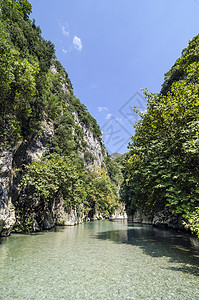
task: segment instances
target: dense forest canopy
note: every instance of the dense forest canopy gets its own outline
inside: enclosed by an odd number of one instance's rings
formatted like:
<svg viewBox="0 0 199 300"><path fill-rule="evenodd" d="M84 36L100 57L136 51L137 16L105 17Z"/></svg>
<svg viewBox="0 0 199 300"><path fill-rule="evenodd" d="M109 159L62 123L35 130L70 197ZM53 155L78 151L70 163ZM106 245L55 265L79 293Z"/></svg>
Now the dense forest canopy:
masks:
<svg viewBox="0 0 199 300"><path fill-rule="evenodd" d="M135 124L136 132L132 139L129 152L125 164L124 175L125 179L123 187L123 198L126 203L128 211L132 213L137 210L143 211L147 214L153 213L167 208L173 213L183 216L184 221L187 227L199 235L199 124L199 34L189 42L188 47L182 51L182 55L176 62L169 72L165 74L165 80L162 86L162 91L158 94L152 94L145 90L144 91L147 101L147 109L145 113L140 112L141 120Z"/></svg>

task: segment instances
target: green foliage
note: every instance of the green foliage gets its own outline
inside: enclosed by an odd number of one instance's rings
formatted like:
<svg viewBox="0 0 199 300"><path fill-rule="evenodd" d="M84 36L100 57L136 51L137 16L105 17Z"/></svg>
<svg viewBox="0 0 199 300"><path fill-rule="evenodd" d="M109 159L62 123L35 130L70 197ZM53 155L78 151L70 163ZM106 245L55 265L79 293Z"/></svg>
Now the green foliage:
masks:
<svg viewBox="0 0 199 300"><path fill-rule="evenodd" d="M51 201L58 197L63 197L64 200L68 207L75 208L76 206L76 201L75 192L77 187L79 183L77 183L78 175L76 168L67 158L61 157L55 155L49 159L45 158L40 162L35 162L30 165L26 167L26 173L21 182L21 187L34 187L33 199L36 198L43 199L46 201Z"/></svg>
<svg viewBox="0 0 199 300"><path fill-rule="evenodd" d="M41 160L40 162L35 162L27 166L25 174L22 178L20 185L23 192L27 194L22 205L26 212L31 207L33 211L39 206L47 207L51 207L55 199L63 199L67 210L74 209L79 213L83 213L92 218L94 214L99 213L105 216L112 214L117 207L117 194L114 186L110 179L106 174L105 170L101 169L92 172L81 167L71 163L71 159L65 158L54 154Z"/></svg>
<svg viewBox="0 0 199 300"><path fill-rule="evenodd" d="M104 170L93 172L85 169L84 164L93 164L94 158L89 151L88 146L84 138L84 132L87 128L101 145L104 153L105 152L101 137L101 132L95 120L90 114L85 106L73 94L72 85L67 73L62 66L60 62L56 60L54 46L52 42L44 40L41 35L41 29L36 25L35 20L31 21L29 18L32 8L31 4L26 0L0 0L0 25L1 29L0 36L0 146L10 148L22 144L24 157L17 162L18 170L15 180L17 184L21 180L21 192L14 201L16 211L18 228L19 231L30 231L38 224L42 227L45 211L52 211L53 200L63 199L67 209L72 209L91 217L97 211L103 215L111 214L117 205L117 193L114 185ZM25 155L28 148L37 140L41 140L46 149L45 154L42 159L27 166L22 165L26 162ZM111 174L111 168L116 171L116 167L110 167L108 173ZM50 125L50 133L46 132ZM80 159L79 154L84 158Z"/></svg>
<svg viewBox="0 0 199 300"><path fill-rule="evenodd" d="M84 159L86 163L91 163L92 164L94 160L94 157L91 152L87 151L85 151L84 155Z"/></svg>
<svg viewBox="0 0 199 300"><path fill-rule="evenodd" d="M73 112L76 112L78 116L78 118L81 124L85 126L91 130L95 138L97 138L100 142L102 146L101 132L99 126L96 121L87 110L86 106L80 102L80 100L73 96L68 99L69 104L68 105L68 109Z"/></svg>
<svg viewBox="0 0 199 300"><path fill-rule="evenodd" d="M28 20L28 18L30 14L32 11L32 5L26 0L12 0L14 1L10 1L8 2L12 3L13 7L15 7L23 17L25 19L23 20Z"/></svg>
<svg viewBox="0 0 199 300"><path fill-rule="evenodd" d="M34 117L34 111L36 96L36 77L39 71L38 63L33 60L29 61L26 59L20 57L20 53L12 47L9 39L7 39L5 31L3 29L0 35L0 52L1 56L0 61L0 87L1 101L0 105L1 109L0 121L1 131L0 137L2 142L7 140L10 142L15 139L19 138L23 135L30 134L31 129L30 128L32 125L32 129L36 126L37 120L33 121ZM32 115L33 117L31 121L29 119Z"/></svg>
<svg viewBox="0 0 199 300"><path fill-rule="evenodd" d="M194 77L190 78L190 75L193 76L193 72L190 72L190 67L191 69L193 65L198 66L199 54L198 48L199 48L198 44L199 42L199 35L198 35L192 39L189 43L188 47L183 50L182 52L182 56L178 59L177 60L173 67L165 74L165 79L163 84L162 87L161 94L166 95L168 91L170 91L173 83L178 81L183 80L189 81L191 78L191 82L194 82L194 80L198 81L197 72L196 72Z"/></svg>
<svg viewBox="0 0 199 300"><path fill-rule="evenodd" d="M116 159L112 159L110 155L108 155L105 157L105 161L107 169L108 174L110 178L115 184L118 188L122 183L123 179L122 170L122 163L123 159L122 156L121 156Z"/></svg>
<svg viewBox="0 0 199 300"><path fill-rule="evenodd" d="M28 18L31 11L31 4L26 0L20 0L16 1L8 0L0 1L1 13L1 18L0 23L1 27L0 40L0 74L1 112L0 121L1 143L13 143L20 139L26 139L39 132L41 122L44 117L54 121L61 115L65 114L65 119L69 119L65 125L65 129L70 122L67 138L71 135L71 127L75 127L70 113L77 112L79 120L93 131L94 136L101 141L101 133L95 119L88 113L86 108L77 98L73 96L72 86L67 73L59 62L54 59L55 55L54 46L50 41L45 41L41 36L41 29L35 25L35 21L31 22ZM74 149L74 138L70 137L67 148ZM55 73L50 70L50 66L54 66ZM78 144L83 146L83 142Z"/></svg>
<svg viewBox="0 0 199 300"><path fill-rule="evenodd" d="M30 137L39 130L39 124L42 118L42 109L38 96L38 80L40 76L42 66L37 55L33 54L29 45L31 33L36 33L32 35L32 40L36 41L37 45L46 44L32 27L31 23L29 21L25 21L20 13L19 6L27 10L27 15L30 8L27 1L5 1L0 1L1 9L1 18L0 23L1 27L0 40L0 76L1 110L0 121L1 143L5 144L6 143L10 144L16 143L18 139ZM44 51L43 55L47 54Z"/></svg>
<svg viewBox="0 0 199 300"><path fill-rule="evenodd" d="M199 236L199 207L196 207L194 211L192 212L187 212L186 214L184 223L185 227L186 228L190 230Z"/></svg>
<svg viewBox="0 0 199 300"><path fill-rule="evenodd" d="M163 86L166 89L160 94L151 94L144 90L147 101L147 113L141 114L141 119L136 125L136 134L132 138L132 142L128 156L125 163L125 183L123 187L123 198L126 202L129 211L133 211L137 209L141 209L148 213L162 209L166 206L174 213L182 215L185 220L192 218L197 225L197 217L195 210L199 205L199 190L198 186L199 178L198 168L199 162L199 153L198 149L199 141L198 135L199 131L199 116L198 112L199 102L199 63L197 58L199 53L199 40L197 35L184 52L182 56L167 74L172 79L170 84L167 77ZM182 68L185 79L176 75L176 68Z"/></svg>
<svg viewBox="0 0 199 300"><path fill-rule="evenodd" d="M116 188L108 175L107 177L106 171L103 169L99 168L92 172L91 172L87 179L88 193L88 194L87 198L89 203L89 207L91 207L91 213L93 214L97 212L105 216L107 216L113 213L118 206L117 203L118 198Z"/></svg>

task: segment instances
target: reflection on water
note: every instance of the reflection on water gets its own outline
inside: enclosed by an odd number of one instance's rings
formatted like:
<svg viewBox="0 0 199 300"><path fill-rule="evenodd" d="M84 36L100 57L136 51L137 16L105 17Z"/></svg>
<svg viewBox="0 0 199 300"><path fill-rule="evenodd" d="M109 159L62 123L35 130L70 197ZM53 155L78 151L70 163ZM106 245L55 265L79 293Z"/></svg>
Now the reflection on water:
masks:
<svg viewBox="0 0 199 300"><path fill-rule="evenodd" d="M0 299L101 299L174 299L199 299L199 246L198 239L191 237L186 233L162 229L136 224L129 224L125 221L97 221L73 227L59 227L52 231L30 235L16 235L0 240Z"/></svg>
<svg viewBox="0 0 199 300"><path fill-rule="evenodd" d="M135 225L129 225L127 229L102 232L99 233L95 236L99 239L112 241L116 243L124 243L136 246L143 250L143 253L152 257L168 257L170 262L175 262L179 264L179 266L175 268L171 266L170 268L195 275L199 275L199 241L196 237L191 237L188 233L184 232L179 232L172 230L159 229L155 227L144 225L139 224L138 227ZM164 268L169 268L169 265Z"/></svg>

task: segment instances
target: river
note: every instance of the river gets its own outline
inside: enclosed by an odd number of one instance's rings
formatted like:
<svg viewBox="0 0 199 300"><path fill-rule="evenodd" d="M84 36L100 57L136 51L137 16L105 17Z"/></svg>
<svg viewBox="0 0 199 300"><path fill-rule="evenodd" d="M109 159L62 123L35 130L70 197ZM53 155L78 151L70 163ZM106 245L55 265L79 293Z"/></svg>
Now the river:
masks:
<svg viewBox="0 0 199 300"><path fill-rule="evenodd" d="M30 235L21 235L13 234L9 237L0 239L0 299L4 300L15 299L75 299L96 299L129 299L133 300L146 299L161 299L190 300L199 299L199 252L198 239L190 237L187 233L155 228L149 225L132 224L122 221L98 221L87 223L73 227L59 227L54 230Z"/></svg>

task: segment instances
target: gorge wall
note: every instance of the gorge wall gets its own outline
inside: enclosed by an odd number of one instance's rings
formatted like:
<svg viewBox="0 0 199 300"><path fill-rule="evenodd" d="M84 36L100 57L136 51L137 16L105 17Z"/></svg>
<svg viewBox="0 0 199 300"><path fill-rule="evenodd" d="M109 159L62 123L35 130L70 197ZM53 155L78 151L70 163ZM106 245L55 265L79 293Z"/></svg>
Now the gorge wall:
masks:
<svg viewBox="0 0 199 300"><path fill-rule="evenodd" d="M118 190L118 183L111 179L109 170L111 162L103 144L100 128L85 106L74 96L72 85L67 73L55 56L54 45L41 37L41 28L28 18L31 11L31 4L27 1L23 3L12 0L0 0L1 17L0 22L1 29L0 54L2 59L0 65L0 93L1 97L0 108L0 235L4 236L9 235L12 230L19 232L29 232L52 228L56 224L67 225L73 225L87 220L120 216L125 216L124 206L119 203Z"/></svg>
<svg viewBox="0 0 199 300"><path fill-rule="evenodd" d="M138 223L147 224L155 226L168 228L177 229L181 230L184 229L182 217L176 214L172 214L172 213L165 209L156 213L150 214L148 215L139 211L136 212L128 216L128 218L131 222Z"/></svg>

